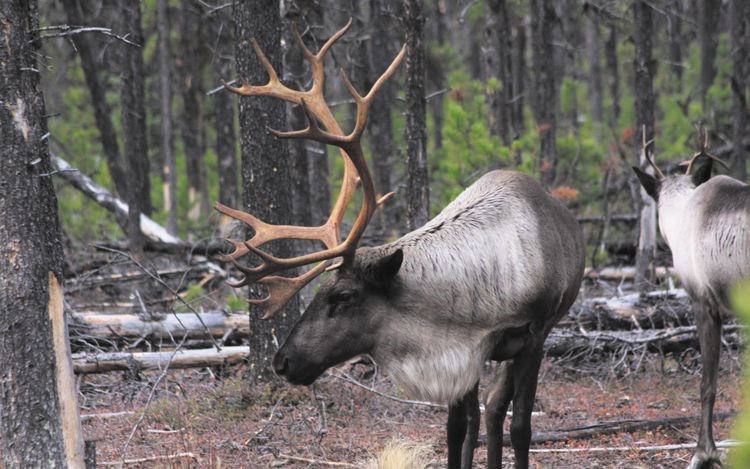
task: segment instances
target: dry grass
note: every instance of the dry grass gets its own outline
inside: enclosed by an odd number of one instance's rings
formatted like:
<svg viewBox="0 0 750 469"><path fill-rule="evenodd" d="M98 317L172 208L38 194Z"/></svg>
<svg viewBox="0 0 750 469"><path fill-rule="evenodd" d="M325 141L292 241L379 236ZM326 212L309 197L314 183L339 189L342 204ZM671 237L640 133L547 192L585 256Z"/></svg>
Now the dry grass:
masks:
<svg viewBox="0 0 750 469"><path fill-rule="evenodd" d="M394 440L387 444L378 456L370 461L365 467L365 469L426 469L429 465L432 451L429 446L411 442Z"/></svg>

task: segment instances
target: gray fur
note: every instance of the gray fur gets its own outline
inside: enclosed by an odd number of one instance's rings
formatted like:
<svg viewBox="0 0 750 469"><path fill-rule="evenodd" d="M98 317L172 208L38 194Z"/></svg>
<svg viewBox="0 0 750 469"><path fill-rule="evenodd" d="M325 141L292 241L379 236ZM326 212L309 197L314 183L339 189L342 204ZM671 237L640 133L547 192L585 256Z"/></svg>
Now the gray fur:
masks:
<svg viewBox="0 0 750 469"><path fill-rule="evenodd" d="M716 393L720 346L722 315L730 310L728 294L733 285L750 277L750 186L730 177L718 176L703 182L710 174L710 160L698 177L671 176L655 183L652 177L637 173L644 187L658 187L658 194L651 194L657 199L660 232L672 250L674 266L692 300L696 321L703 365L700 393L701 418L697 448L688 467L692 469L711 467L720 461L712 433L712 416Z"/></svg>
<svg viewBox="0 0 750 469"><path fill-rule="evenodd" d="M350 347L353 354L369 353L410 396L437 402L454 402L466 393L478 379L481 367L498 345L490 339L494 331L528 325L545 334L574 301L580 285L584 260L582 232L572 214L530 177L517 172L493 171L479 179L426 225L387 245L358 249L353 267L335 273L322 288L285 345L298 351L298 355L327 355L324 349ZM373 264L398 249L404 250L403 264L387 294L366 291L356 319L347 314L330 323L331 330L325 335L321 310L327 302L317 297L330 296L332 290L354 287ZM367 325L359 324L352 329L368 328L366 340L342 337L340 343L334 339L335 331L347 321L364 321L363 315L367 316ZM335 360L315 365L315 369L335 365ZM315 337L326 337L324 342L316 342Z"/></svg>

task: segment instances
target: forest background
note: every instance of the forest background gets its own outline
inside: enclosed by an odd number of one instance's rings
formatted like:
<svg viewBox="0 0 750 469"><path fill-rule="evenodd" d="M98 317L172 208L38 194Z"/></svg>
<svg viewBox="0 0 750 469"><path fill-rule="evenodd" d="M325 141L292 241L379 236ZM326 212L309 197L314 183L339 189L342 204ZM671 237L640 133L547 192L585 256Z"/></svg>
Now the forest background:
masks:
<svg viewBox="0 0 750 469"><path fill-rule="evenodd" d="M160 247L135 227L143 212L192 249L208 251L230 229L210 207L216 201L234 207L259 207L269 220L311 225L326 219L344 167L337 153L308 142L266 144L265 129L251 117L267 108L236 99L221 86L241 78L257 84L265 79L246 37L248 32L278 49L265 51L279 64L283 81L301 89L309 83L308 71L290 33L294 24L313 51L352 17L354 26L332 51L327 94L341 122L353 124L352 103L335 69L343 68L359 91L367 90L405 41L416 54L381 92L371 112L365 146L379 192L397 194L375 217L364 242L373 243L394 239L434 215L480 175L495 168L514 169L531 174L574 211L587 232L587 266L637 263L636 283L646 288L655 282L655 266L669 264L669 251L656 237L652 204L641 190L629 167L645 166L640 152L643 142L654 138L657 163L673 172L700 147L698 127L708 128L709 152L727 161L730 175L747 181L750 8L743 0L563 1L538 0L316 1L249 2L238 16L232 3L163 0L130 1L40 0L38 68L45 101L50 153L71 166L56 170L55 184L68 272L74 272L76 253L86 251L93 242L118 243L126 237L134 254ZM84 174L132 207L129 212L115 215L72 183L72 174ZM299 109L281 107L281 128L298 128L305 124ZM226 300L234 310L244 308L245 292L229 293ZM188 285L188 299L207 294L201 285Z"/></svg>

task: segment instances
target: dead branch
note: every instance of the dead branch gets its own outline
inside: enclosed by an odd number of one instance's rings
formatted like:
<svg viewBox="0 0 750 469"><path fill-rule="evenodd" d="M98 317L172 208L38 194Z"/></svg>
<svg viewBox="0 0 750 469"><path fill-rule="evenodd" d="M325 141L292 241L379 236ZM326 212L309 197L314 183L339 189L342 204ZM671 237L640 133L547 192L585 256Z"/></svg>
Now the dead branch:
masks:
<svg viewBox="0 0 750 469"><path fill-rule="evenodd" d="M162 461L168 461L188 458L197 461L198 457L191 452L182 452L169 455L155 456L133 459L126 459L119 461L112 461L97 463L101 466L115 466L132 465Z"/></svg>
<svg viewBox="0 0 750 469"><path fill-rule="evenodd" d="M278 458L286 459L303 462L311 464L320 465L332 466L337 467L359 467L356 465L351 463L323 460L307 458L284 454L279 454Z"/></svg>
<svg viewBox="0 0 750 469"><path fill-rule="evenodd" d="M78 374L85 374L100 373L112 371L138 371L156 369L163 370L167 368L176 369L221 366L241 363L249 355L249 346L233 346L231 347L224 347L219 351L212 349L183 350L156 352L136 352L132 353L122 352L92 354L78 353L73 355L74 370Z"/></svg>
<svg viewBox="0 0 750 469"><path fill-rule="evenodd" d="M208 334L217 339L233 337L248 337L250 333L250 323L247 313L235 313L227 314L221 311L200 312L197 318L193 313L161 314L154 314L147 318L134 314L106 314L91 312L77 312L68 314L70 321L69 326L71 338L83 335L99 339L141 339L148 338L158 340L178 340L184 337L188 339L206 339Z"/></svg>
<svg viewBox="0 0 750 469"><path fill-rule="evenodd" d="M84 174L74 168L66 161L50 151L51 162L56 171L55 174L65 180L88 197L107 210L114 214L120 226L124 228L128 214L128 205ZM141 215L140 220L142 233L150 240L162 243L181 245L185 243L178 238L169 234L166 229L147 216Z"/></svg>

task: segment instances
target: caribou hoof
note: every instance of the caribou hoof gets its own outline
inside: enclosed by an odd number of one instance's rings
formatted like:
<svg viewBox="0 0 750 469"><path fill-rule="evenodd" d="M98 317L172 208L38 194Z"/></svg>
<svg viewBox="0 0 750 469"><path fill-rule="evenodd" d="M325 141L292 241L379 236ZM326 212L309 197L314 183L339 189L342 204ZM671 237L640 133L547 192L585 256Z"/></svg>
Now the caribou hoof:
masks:
<svg viewBox="0 0 750 469"><path fill-rule="evenodd" d="M699 449L694 454L687 469L709 469L722 468L723 466L720 457L720 453L715 449L709 452Z"/></svg>

